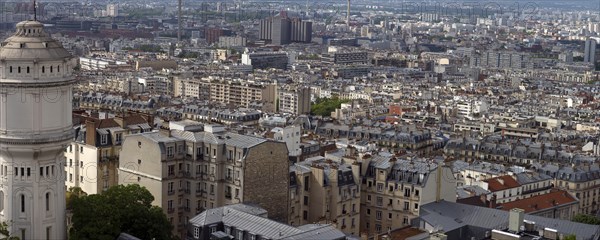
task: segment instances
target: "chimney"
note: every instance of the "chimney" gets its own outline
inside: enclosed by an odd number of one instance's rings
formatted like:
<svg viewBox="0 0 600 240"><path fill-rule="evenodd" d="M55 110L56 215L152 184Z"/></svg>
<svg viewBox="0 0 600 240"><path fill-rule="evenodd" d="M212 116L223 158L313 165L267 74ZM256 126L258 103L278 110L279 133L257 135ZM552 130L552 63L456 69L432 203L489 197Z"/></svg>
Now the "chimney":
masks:
<svg viewBox="0 0 600 240"><path fill-rule="evenodd" d="M88 120L86 122L86 139L85 137L86 144L93 146L96 146L96 134L97 136L96 127L96 121L92 121Z"/></svg>
<svg viewBox="0 0 600 240"><path fill-rule="evenodd" d="M171 132L169 127L169 123L170 122L166 121L165 122L164 121L160 127L159 131L160 135L166 136L167 137L171 137Z"/></svg>
<svg viewBox="0 0 600 240"><path fill-rule="evenodd" d="M524 209L514 208L510 210L509 215L509 231L513 233L519 233L524 220Z"/></svg>
<svg viewBox="0 0 600 240"><path fill-rule="evenodd" d="M494 208L494 210L497 206L497 195L495 194L493 194L490 199L489 204L489 208Z"/></svg>

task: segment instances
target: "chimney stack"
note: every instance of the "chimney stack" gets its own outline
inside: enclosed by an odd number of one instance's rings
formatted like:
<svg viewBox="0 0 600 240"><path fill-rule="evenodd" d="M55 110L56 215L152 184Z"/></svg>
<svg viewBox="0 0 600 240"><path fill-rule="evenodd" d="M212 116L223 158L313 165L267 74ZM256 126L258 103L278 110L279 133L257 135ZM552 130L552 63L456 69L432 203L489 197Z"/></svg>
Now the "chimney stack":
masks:
<svg viewBox="0 0 600 240"><path fill-rule="evenodd" d="M509 231L513 233L519 233L521 230L521 226L523 225L524 217L524 209L514 208L510 210L509 217Z"/></svg>

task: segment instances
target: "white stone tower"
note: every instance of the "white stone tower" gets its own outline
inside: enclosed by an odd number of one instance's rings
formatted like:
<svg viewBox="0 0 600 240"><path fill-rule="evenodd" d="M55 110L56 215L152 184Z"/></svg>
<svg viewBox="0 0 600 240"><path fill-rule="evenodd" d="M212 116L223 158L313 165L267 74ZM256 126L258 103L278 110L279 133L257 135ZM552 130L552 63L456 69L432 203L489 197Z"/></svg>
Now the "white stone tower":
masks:
<svg viewBox="0 0 600 240"><path fill-rule="evenodd" d="M17 24L16 33L1 44L0 49L0 220L8 222L11 234L25 240L34 239L66 239L65 200L64 165L63 152L73 138L72 121L72 87L75 80L72 76L74 61L72 56L61 45L44 32L42 23L35 21L25 21Z"/></svg>

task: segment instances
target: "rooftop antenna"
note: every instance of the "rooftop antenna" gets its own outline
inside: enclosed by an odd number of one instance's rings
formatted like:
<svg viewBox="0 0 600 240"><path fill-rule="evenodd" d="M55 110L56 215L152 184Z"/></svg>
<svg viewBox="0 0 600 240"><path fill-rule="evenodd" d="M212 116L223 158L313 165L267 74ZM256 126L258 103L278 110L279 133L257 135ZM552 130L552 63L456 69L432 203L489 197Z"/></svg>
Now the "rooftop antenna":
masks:
<svg viewBox="0 0 600 240"><path fill-rule="evenodd" d="M34 16L34 21L37 21L37 1L35 0L33 0Z"/></svg>

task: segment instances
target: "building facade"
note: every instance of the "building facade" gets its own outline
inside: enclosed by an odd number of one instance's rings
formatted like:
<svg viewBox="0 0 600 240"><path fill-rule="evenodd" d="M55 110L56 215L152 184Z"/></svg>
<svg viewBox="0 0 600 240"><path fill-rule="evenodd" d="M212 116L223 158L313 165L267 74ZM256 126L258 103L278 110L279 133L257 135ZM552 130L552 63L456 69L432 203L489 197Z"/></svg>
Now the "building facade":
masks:
<svg viewBox="0 0 600 240"><path fill-rule="evenodd" d="M257 204L269 211L272 219L285 222L288 218L289 196L289 170L288 153L285 143L271 141L261 138L226 132L222 126L214 125L205 125L204 130L199 132L171 130L166 126L158 132L135 134L126 136L120 156L119 167L119 184L139 184L146 187L155 198L153 205L160 206L175 227L174 231L183 237L188 220L206 209L244 202Z"/></svg>
<svg viewBox="0 0 600 240"><path fill-rule="evenodd" d="M71 54L45 32L42 23L35 21L25 21L16 24L16 33L1 44L0 53L0 113L2 117L0 121L0 207L0 221L9 223L8 231L21 239L66 239L65 189L63 171L64 157L62 153L73 138L71 111L72 87L75 82L72 73L75 63Z"/></svg>

